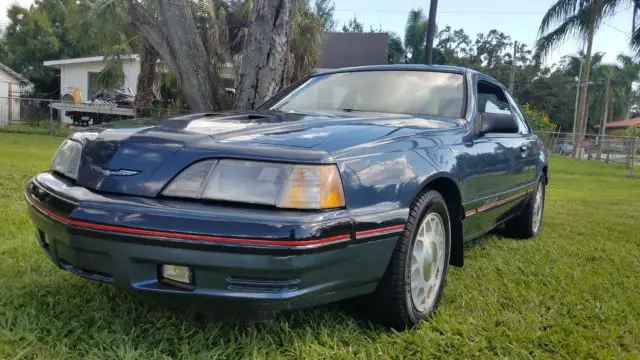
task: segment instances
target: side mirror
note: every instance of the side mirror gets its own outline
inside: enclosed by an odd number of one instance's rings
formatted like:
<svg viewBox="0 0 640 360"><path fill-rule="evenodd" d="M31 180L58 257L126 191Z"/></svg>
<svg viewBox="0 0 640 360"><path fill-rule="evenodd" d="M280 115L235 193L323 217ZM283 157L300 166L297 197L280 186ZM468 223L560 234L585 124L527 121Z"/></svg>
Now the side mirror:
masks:
<svg viewBox="0 0 640 360"><path fill-rule="evenodd" d="M478 116L479 123L478 130L478 135L482 136L488 133L518 133L519 129L515 117L511 114L487 113L479 113Z"/></svg>

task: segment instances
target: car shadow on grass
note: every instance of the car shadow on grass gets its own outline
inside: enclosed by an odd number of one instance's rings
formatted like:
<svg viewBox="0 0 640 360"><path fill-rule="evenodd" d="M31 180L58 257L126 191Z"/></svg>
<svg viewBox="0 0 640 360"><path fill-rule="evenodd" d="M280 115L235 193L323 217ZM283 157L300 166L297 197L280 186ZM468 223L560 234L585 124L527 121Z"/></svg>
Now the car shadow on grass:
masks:
<svg viewBox="0 0 640 360"><path fill-rule="evenodd" d="M20 289L11 290L16 296L5 304L4 309L7 315L0 327L11 332L26 323L35 328L30 332L44 343L60 341L54 334L63 334L87 346L106 337L113 338L131 337L131 342L143 344L153 341L176 341L176 337L190 343L193 337L204 338L212 334L221 342L232 342L239 338L256 337L260 340L269 341L269 334L278 334L284 331L317 336L322 334L349 331L369 339L385 329L371 324L350 307L350 302L341 302L312 308L281 313L268 317L256 318L244 309L217 308L213 302L178 299L172 297L130 292L110 285L91 282L65 273L42 278L38 281L20 284ZM168 333L173 333L172 338L166 338ZM187 335L184 329L189 329Z"/></svg>

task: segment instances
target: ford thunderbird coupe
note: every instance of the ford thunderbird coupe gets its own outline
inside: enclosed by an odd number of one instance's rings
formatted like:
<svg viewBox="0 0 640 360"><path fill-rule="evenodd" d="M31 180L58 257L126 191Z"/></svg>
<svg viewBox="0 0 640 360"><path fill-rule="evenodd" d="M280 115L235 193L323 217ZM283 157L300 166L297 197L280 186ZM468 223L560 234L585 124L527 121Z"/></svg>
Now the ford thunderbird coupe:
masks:
<svg viewBox="0 0 640 360"><path fill-rule="evenodd" d="M434 313L442 297L449 265L463 266L463 243L497 228L515 238L534 238L540 230L549 166L540 140L532 131L514 98L497 80L472 70L446 66L395 66L349 68L313 75L289 87L253 111L233 113L205 113L156 119L133 119L84 129L66 138L54 156L49 171L38 174L27 183L25 196L42 251L60 268L87 279L110 283L135 291L203 300L214 309L226 307L271 314L356 297L367 305L372 320L397 328L409 328Z"/></svg>

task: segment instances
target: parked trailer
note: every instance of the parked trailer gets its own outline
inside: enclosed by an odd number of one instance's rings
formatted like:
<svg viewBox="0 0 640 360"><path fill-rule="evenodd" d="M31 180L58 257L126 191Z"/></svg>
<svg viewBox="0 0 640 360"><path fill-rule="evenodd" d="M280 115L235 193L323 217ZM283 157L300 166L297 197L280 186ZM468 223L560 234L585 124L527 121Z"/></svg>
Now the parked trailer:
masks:
<svg viewBox="0 0 640 360"><path fill-rule="evenodd" d="M87 126L90 124L95 125L114 120L126 119L135 117L135 109L131 107L122 107L112 103L84 104L61 102L51 103L51 107L58 110L65 115L71 118L74 126Z"/></svg>

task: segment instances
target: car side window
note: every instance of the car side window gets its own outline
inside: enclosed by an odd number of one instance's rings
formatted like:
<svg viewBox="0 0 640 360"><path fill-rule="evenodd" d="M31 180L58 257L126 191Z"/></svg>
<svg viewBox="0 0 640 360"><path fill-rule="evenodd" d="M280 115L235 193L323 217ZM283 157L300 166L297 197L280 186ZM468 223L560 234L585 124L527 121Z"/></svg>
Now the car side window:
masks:
<svg viewBox="0 0 640 360"><path fill-rule="evenodd" d="M507 98L518 123L519 133L525 135L531 132L526 120L526 118L522 112L515 99L508 93L506 93Z"/></svg>

